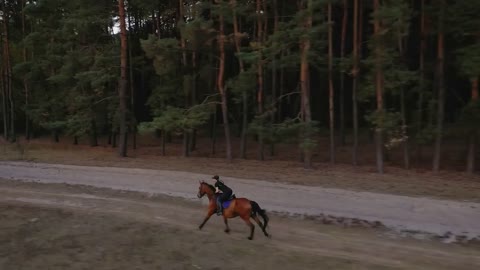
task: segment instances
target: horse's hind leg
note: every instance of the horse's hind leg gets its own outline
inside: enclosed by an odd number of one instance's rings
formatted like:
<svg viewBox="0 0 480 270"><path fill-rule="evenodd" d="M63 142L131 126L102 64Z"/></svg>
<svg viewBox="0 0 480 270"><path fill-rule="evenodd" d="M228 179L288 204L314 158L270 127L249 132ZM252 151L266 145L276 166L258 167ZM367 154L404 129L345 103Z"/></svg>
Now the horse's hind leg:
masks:
<svg viewBox="0 0 480 270"><path fill-rule="evenodd" d="M254 220L259 226L263 231L263 227L264 228L262 223L259 219L257 215L253 214L255 215L252 215L252 217Z"/></svg>
<svg viewBox="0 0 480 270"><path fill-rule="evenodd" d="M261 221L259 219L257 215L253 215L252 217L262 230L265 236L268 237L269 237L269 234L267 233L265 228Z"/></svg>
<svg viewBox="0 0 480 270"><path fill-rule="evenodd" d="M230 229L228 224L228 220L224 215L224 222L226 226L225 233L228 233L226 234L230 233Z"/></svg>
<svg viewBox="0 0 480 270"><path fill-rule="evenodd" d="M250 228L250 236L248 238L249 240L253 240L255 227L251 222L250 219L250 217L242 217L244 216L241 217Z"/></svg>

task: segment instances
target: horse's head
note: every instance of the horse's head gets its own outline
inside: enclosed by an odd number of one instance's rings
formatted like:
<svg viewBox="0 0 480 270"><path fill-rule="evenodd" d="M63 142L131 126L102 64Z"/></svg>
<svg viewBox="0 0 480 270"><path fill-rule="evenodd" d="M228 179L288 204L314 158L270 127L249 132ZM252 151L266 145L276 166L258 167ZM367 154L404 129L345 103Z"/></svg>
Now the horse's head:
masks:
<svg viewBox="0 0 480 270"><path fill-rule="evenodd" d="M203 181L199 181L199 189L197 195L198 198L202 198L205 194L209 194L214 193L214 187L207 183Z"/></svg>

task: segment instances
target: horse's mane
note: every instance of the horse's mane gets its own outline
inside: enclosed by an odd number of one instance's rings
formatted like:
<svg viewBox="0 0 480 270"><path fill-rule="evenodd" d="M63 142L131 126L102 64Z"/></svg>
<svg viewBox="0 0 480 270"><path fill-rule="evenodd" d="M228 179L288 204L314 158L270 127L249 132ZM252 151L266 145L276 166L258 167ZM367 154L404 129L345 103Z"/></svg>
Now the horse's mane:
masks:
<svg viewBox="0 0 480 270"><path fill-rule="evenodd" d="M201 184L205 184L206 185L213 191L215 191L215 187L212 185L206 182L202 181Z"/></svg>

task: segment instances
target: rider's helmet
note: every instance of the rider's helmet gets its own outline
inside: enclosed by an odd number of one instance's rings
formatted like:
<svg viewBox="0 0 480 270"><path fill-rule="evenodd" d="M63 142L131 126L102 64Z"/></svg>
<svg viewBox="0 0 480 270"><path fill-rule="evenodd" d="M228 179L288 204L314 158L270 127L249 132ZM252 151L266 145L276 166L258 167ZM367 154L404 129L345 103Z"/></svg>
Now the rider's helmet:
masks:
<svg viewBox="0 0 480 270"><path fill-rule="evenodd" d="M219 180L219 176L217 175L213 176L212 179L214 179L218 181Z"/></svg>

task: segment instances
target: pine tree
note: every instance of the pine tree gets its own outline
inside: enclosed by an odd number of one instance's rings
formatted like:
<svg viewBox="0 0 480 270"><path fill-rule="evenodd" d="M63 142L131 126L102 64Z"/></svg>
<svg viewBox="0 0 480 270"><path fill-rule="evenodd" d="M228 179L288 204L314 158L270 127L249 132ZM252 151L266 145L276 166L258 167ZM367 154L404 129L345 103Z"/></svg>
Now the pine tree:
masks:
<svg viewBox="0 0 480 270"><path fill-rule="evenodd" d="M307 36L300 39L301 60L301 64L300 77L302 118L306 125L305 132L305 140L307 140L307 145L311 139L313 135L310 129L310 126L312 122L311 110L310 105L310 78L309 53L311 45L310 37ZM312 27L313 19L313 0L309 0L307 1L302 1L301 9L305 10L305 18L303 22L303 26L306 32L310 31ZM312 150L307 146L304 150L304 164L305 168L312 168Z"/></svg>
<svg viewBox="0 0 480 270"><path fill-rule="evenodd" d="M359 5L358 0L354 0L353 31L353 65L352 74L353 78L352 93L352 107L353 129L353 143L352 162L355 167L358 163L358 103L358 99L357 94L358 90L359 60L359 46L360 42L358 40L359 30L358 26L359 22L358 16L359 12Z"/></svg>
<svg viewBox="0 0 480 270"><path fill-rule="evenodd" d="M339 136L340 146L344 146L346 142L345 127L345 72L342 70L340 73L340 83L339 96L340 102L339 106L340 122ZM348 0L342 0L343 10L341 30L341 42L340 57L343 62L345 58L345 50L347 30L348 18Z"/></svg>
<svg viewBox="0 0 480 270"><path fill-rule="evenodd" d="M464 77L469 79L471 87L470 94L470 100L463 109L460 121L463 130L466 134L468 145L466 160L466 171L473 174L475 170L475 159L476 145L478 138L478 124L480 120L479 82L480 70L480 20L477 15L480 10L478 4L474 1L461 1L455 3L450 12L454 14L447 19L449 27L449 32L453 32L458 41L463 43L456 49L455 54L457 58L457 65L461 73Z"/></svg>
<svg viewBox="0 0 480 270"><path fill-rule="evenodd" d="M437 49L437 56L436 71L438 90L438 102L437 110L435 140L433 162L433 171L438 172L440 168L441 152L441 147L444 129L443 128L445 104L445 100L444 63L445 51L444 36L444 25L446 4L446 0L440 0L437 4L439 5L438 26Z"/></svg>
<svg viewBox="0 0 480 270"><path fill-rule="evenodd" d="M233 17L234 41L235 45L235 49L237 54L240 72L239 77L243 75L246 71L244 61L240 58L241 52L241 42L244 35L240 33L239 26L238 10L237 1L235 0L230 0L230 4L232 9ZM240 90L242 97L242 125L240 149L240 154L241 158L246 159L247 144L248 122L248 89L244 89Z"/></svg>
<svg viewBox="0 0 480 270"><path fill-rule="evenodd" d="M122 158L127 156L127 98L127 43L127 36L125 16L125 11L124 0L118 0L118 6L120 26L120 39L121 43L120 54L120 66L119 93L119 123L120 129L119 136L120 134L119 145L119 154Z"/></svg>
<svg viewBox="0 0 480 270"><path fill-rule="evenodd" d="M329 116L330 138L330 161L333 165L335 162L335 127L334 122L335 124L334 113L335 115L334 106L334 97L333 74L333 38L332 3L328 1L328 52L329 56L328 57L328 64L329 98Z"/></svg>
<svg viewBox="0 0 480 270"><path fill-rule="evenodd" d="M228 113L227 95L225 85L225 64L226 58L225 45L226 41L225 26L225 21L224 16L221 11L218 16L219 18L219 29L217 39L218 44L219 48L219 66L217 80L217 87L221 97L221 104L223 120L225 136L226 148L226 156L227 160L231 161L233 159L230 132L230 126L229 122Z"/></svg>

